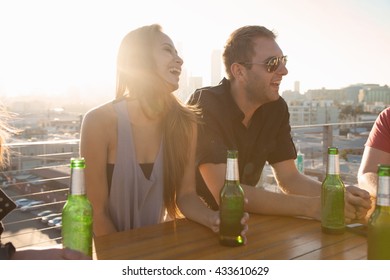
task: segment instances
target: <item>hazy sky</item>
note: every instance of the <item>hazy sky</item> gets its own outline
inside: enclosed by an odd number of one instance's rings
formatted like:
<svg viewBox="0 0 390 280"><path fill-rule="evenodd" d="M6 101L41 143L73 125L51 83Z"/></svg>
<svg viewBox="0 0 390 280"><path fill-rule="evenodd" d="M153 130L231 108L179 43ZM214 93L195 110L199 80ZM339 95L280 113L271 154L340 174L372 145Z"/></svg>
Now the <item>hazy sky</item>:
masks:
<svg viewBox="0 0 390 280"><path fill-rule="evenodd" d="M390 84L390 1L386 0L238 0L198 0L194 1L178 0L103 0L70 0L64 1L46 0L0 0L0 93L5 91L8 95L43 90L59 93L71 87L88 87L113 86L115 82L115 60L120 41L126 33L133 29L146 24L159 23L175 43L184 61L184 65L190 75L203 76L205 85L210 83L210 57L212 49L222 49L227 38L232 31L244 25L264 25L278 34L278 44L289 58L288 65L289 74L283 79L281 90L293 89L294 81L301 81L301 92L317 88L340 88L356 83L367 83ZM109 91L106 96L114 96Z"/></svg>

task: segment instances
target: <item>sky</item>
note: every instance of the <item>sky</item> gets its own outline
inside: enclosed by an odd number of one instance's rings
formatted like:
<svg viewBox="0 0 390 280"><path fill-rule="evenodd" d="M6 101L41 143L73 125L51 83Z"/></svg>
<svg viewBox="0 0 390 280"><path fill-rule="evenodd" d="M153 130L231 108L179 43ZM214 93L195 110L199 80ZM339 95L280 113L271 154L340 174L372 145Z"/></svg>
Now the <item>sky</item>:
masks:
<svg viewBox="0 0 390 280"><path fill-rule="evenodd" d="M282 81L281 91L294 89L294 81L299 81L301 94L310 89L328 88L332 89L344 87L358 83L390 84L390 0L239 0L199 0L195 1L177 0L76 0L59 1L53 0L0 0L0 95L26 95L43 91L61 95L71 88L108 88L107 96L114 96L113 90L115 83L115 61L120 42L129 31L147 24L159 23L167 35L171 37L184 61L184 66L190 75L203 76L204 86L210 84L210 56L213 49L222 49L231 32L244 25L262 25L276 32L278 44L289 59L287 65L289 73Z"/></svg>

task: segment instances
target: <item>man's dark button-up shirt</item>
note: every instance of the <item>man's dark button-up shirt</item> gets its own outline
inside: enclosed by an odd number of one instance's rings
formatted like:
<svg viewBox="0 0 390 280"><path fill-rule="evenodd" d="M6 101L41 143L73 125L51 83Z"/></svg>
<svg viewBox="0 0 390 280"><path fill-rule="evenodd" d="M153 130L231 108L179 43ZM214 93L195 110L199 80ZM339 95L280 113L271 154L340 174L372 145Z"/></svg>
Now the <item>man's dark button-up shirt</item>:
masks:
<svg viewBox="0 0 390 280"><path fill-rule="evenodd" d="M197 153L196 158L197 166L207 163L226 163L227 149L238 149L240 183L253 186L257 184L266 161L272 164L286 160L296 158L296 151L291 136L291 128L289 122L289 114L286 102L281 97L276 101L265 104L258 108L253 115L248 128L243 125L244 114L238 107L232 97L230 90L230 82L224 78L218 86L199 89L191 96L188 103L192 105L197 104L201 110L202 118L198 133ZM197 191L213 209L218 209L217 205L197 169Z"/></svg>

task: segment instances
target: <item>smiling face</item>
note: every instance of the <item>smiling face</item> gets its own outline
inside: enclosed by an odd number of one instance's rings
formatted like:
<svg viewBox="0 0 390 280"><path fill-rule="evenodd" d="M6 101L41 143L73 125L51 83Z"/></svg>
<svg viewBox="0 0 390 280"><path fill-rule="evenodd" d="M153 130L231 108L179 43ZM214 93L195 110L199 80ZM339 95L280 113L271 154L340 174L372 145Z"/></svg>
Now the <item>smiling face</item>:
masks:
<svg viewBox="0 0 390 280"><path fill-rule="evenodd" d="M166 34L159 32L156 36L152 50L153 56L155 62L156 70L157 74L173 88L173 91L177 89L179 85L179 77L181 73L181 68L184 61L179 57L177 52L172 41Z"/></svg>
<svg viewBox="0 0 390 280"><path fill-rule="evenodd" d="M254 38L254 49L255 53L251 61L250 67L245 68L246 77L246 81L244 85L248 100L261 104L276 101L279 97L279 87L283 76L288 74L288 71L285 65L281 63L275 72L268 72L266 63L273 57L279 57L283 56L283 53L276 42L272 39L263 37Z"/></svg>
<svg viewBox="0 0 390 280"><path fill-rule="evenodd" d="M161 31L161 27L156 24L148 26L143 26L128 33L123 39L119 49L117 60L117 88L116 97L120 98L124 96L146 99L148 103L159 97L155 96L164 93L170 93L178 88L179 77L183 60L179 57L171 39Z"/></svg>

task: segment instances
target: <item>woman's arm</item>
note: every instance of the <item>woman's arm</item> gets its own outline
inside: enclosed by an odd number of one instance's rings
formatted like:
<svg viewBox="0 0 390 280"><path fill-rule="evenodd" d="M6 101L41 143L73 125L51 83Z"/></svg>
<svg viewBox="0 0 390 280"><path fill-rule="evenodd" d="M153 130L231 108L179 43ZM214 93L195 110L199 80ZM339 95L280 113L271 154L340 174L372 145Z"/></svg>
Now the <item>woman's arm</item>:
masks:
<svg viewBox="0 0 390 280"><path fill-rule="evenodd" d="M188 218L210 228L215 232L219 232L219 212L209 209L196 193L195 172L195 154L196 148L197 130L196 123L193 126L193 131L194 131L189 148L189 160L187 165L185 171L181 185L177 195L177 203L181 212Z"/></svg>
<svg viewBox="0 0 390 280"><path fill-rule="evenodd" d="M86 114L82 124L80 147L80 155L86 159L85 178L87 195L93 206L93 220L94 236L103 235L117 231L110 217L108 208L109 200L108 198L109 194L107 180L107 166L110 147L110 141L112 134L116 132L109 123L110 116L109 111L105 110L103 106Z"/></svg>

